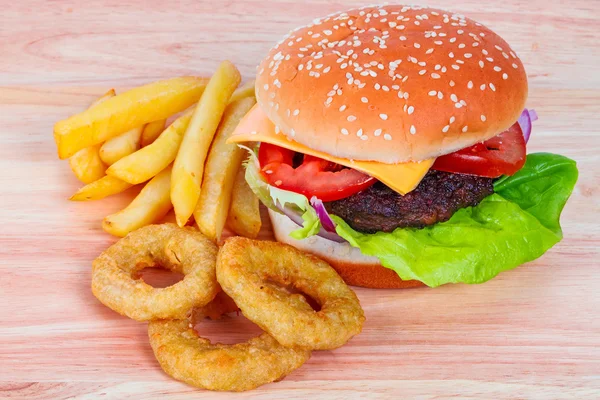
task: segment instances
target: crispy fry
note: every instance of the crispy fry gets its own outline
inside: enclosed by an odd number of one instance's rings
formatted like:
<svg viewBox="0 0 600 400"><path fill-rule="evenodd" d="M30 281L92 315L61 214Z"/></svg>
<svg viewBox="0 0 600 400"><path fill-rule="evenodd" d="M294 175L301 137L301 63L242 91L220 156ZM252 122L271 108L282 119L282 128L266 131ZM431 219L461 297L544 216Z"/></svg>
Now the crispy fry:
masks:
<svg viewBox="0 0 600 400"><path fill-rule="evenodd" d="M93 182L105 176L106 166L100 157L99 152L101 145L95 145L82 149L69 158L69 164L76 177L83 183L88 184Z"/></svg>
<svg viewBox="0 0 600 400"><path fill-rule="evenodd" d="M183 110L198 101L207 83L207 79L196 77L180 77L153 83L127 91L112 98L93 108L58 122L54 128L54 136L57 146L59 158L64 159L69 157L84 148L101 143L122 133L156 120L165 118Z"/></svg>
<svg viewBox="0 0 600 400"><path fill-rule="evenodd" d="M144 182L156 175L174 161L184 135L192 116L193 109L181 116L170 125L153 143L118 161L109 167L106 173L130 183L135 184Z"/></svg>
<svg viewBox="0 0 600 400"><path fill-rule="evenodd" d="M73 201L80 201L97 200L125 191L134 185L108 175L79 189L70 199Z"/></svg>
<svg viewBox="0 0 600 400"><path fill-rule="evenodd" d="M229 101L230 104L243 98L250 97L255 97L255 80L252 80L243 85L237 89L235 91L232 95Z"/></svg>
<svg viewBox="0 0 600 400"><path fill-rule="evenodd" d="M256 238L261 228L262 223L260 214L259 201L255 194L253 193L245 179L245 168L241 167L238 171L233 186L230 205L227 220L227 225L238 235L250 238Z"/></svg>
<svg viewBox="0 0 600 400"><path fill-rule="evenodd" d="M105 174L106 166L102 161L99 154L100 145L95 145L82 149L69 158L69 163L72 170L77 178L84 183L88 184L102 178ZM110 98L115 96L115 90L111 89L91 104L90 109Z"/></svg>
<svg viewBox="0 0 600 400"><path fill-rule="evenodd" d="M129 233L144 226L149 225L157 221L168 213L172 207L170 200L170 196L171 166L169 166L146 184L146 185L135 199L125 209L104 218L102 226L105 231L115 236L124 237Z"/></svg>
<svg viewBox="0 0 600 400"><path fill-rule="evenodd" d="M184 226L192 214L200 196L200 191L206 157L211 143L222 115L233 92L241 80L239 72L231 62L223 61L207 85L205 91L196 107L189 125L184 136L173 166L171 197L175 212L178 225Z"/></svg>
<svg viewBox="0 0 600 400"><path fill-rule="evenodd" d="M225 112L210 149L205 167L200 195L197 205L194 211L194 218L201 232L213 241L219 241L226 220L229 207L234 179L246 151L234 144L227 144L226 141L244 116L253 106L257 101L251 97L242 99L229 105Z"/></svg>
<svg viewBox="0 0 600 400"><path fill-rule="evenodd" d="M120 135L108 140L100 147L99 154L103 162L109 165L113 164L124 157L133 153L139 149L141 136L144 127L139 127L130 130Z"/></svg>
<svg viewBox="0 0 600 400"><path fill-rule="evenodd" d="M145 125L141 137L141 146L143 147L147 146L155 141L164 130L165 129L166 119L162 119L160 120L151 122Z"/></svg>

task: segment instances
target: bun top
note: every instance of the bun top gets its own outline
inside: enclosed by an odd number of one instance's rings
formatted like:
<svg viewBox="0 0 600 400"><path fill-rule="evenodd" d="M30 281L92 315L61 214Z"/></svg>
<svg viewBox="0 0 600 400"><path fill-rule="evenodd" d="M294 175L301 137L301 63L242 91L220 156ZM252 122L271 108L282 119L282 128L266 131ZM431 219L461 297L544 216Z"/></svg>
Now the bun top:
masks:
<svg viewBox="0 0 600 400"><path fill-rule="evenodd" d="M293 31L275 46L259 66L256 82L257 103L287 138L337 157L393 163L422 160L453 152L494 136L511 126L517 119L524 107L527 94L527 78L521 61L502 38L484 26L461 15L436 9L397 5L371 6L331 15Z"/></svg>

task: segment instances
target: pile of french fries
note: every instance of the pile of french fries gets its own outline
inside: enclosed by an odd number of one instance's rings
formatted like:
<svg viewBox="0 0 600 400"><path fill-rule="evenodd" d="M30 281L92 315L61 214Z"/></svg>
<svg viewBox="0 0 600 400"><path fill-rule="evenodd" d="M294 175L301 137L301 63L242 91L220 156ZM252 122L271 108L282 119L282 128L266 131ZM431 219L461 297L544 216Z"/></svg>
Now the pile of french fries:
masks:
<svg viewBox="0 0 600 400"><path fill-rule="evenodd" d="M226 223L236 234L253 238L257 236L261 226L259 203L245 181L242 166L245 150L226 142L242 118L255 104L254 81L238 88L242 77L233 63L224 60L210 79L195 77L181 77L156 82L118 94L111 90L101 97L85 111L57 123L53 129L60 159L68 159L75 176L86 185L79 189L70 199L76 201L96 200L122 192L138 184L146 183L139 194L125 209L104 218L102 225L106 232L121 237L146 225L158 222L173 208L178 226L187 225L193 218L201 232L214 241L219 242ZM177 114L177 118L165 128L167 119Z"/></svg>

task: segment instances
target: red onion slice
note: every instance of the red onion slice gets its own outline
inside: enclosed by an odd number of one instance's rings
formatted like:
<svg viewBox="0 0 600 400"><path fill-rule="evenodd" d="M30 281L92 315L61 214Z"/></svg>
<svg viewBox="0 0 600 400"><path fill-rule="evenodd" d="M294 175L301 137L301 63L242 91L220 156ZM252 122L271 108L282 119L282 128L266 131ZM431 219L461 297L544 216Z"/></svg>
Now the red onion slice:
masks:
<svg viewBox="0 0 600 400"><path fill-rule="evenodd" d="M329 232L335 232L335 224L328 213L322 201L315 196L310 199L310 204L312 205L316 212L321 222L322 227Z"/></svg>
<svg viewBox="0 0 600 400"><path fill-rule="evenodd" d="M523 133L524 138L526 143L528 142L531 134L532 128L532 122L537 120L538 116L536 112L532 109L533 110L524 109L517 121Z"/></svg>
<svg viewBox="0 0 600 400"><path fill-rule="evenodd" d="M289 207L283 207L278 203L276 203L277 208L295 223L299 226L303 226L303 222L302 216L300 211L297 211ZM317 234L319 236L332 241L340 243L346 242L347 241L335 233L335 224L333 232L330 232L324 229L323 225L320 230ZM317 214L321 220L321 224L323 220L317 210ZM333 222L327 214L327 216L332 224Z"/></svg>

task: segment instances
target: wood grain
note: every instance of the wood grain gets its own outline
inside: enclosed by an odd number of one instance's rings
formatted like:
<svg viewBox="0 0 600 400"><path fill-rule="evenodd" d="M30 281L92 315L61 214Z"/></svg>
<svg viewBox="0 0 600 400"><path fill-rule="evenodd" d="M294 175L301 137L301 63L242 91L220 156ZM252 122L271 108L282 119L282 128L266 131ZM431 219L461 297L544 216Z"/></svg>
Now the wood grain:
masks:
<svg viewBox="0 0 600 400"><path fill-rule="evenodd" d="M273 43L291 28L360 1L292 0L200 1L25 1L3 1L0 21L0 219L4 228L0 233L0 398L47 399L80 398L225 398L233 395L200 391L170 379L159 369L147 341L146 326L119 316L104 307L90 294L90 262L114 240L101 230L100 218L124 206L136 190L92 204L73 203L66 200L79 185L65 162L58 162L51 132L54 122L82 109L110 87L121 89L161 78L187 74L209 75L224 58L237 63L246 79L251 79L255 66ZM319 398L540 398L600 399L600 202L600 138L600 50L599 41L600 2L587 0L506 1L485 4L479 0L437 1L435 5L459 11L491 27L507 39L524 60L530 79L529 105L540 113L529 151L556 151L578 160L580 179L562 217L565 239L540 259L481 285L395 291L357 289L368 319L363 333L339 350L315 353L307 364L280 382L235 398L294 399ZM211 338L237 339L252 326L240 318L224 324L207 323L204 329Z"/></svg>

